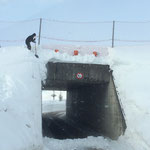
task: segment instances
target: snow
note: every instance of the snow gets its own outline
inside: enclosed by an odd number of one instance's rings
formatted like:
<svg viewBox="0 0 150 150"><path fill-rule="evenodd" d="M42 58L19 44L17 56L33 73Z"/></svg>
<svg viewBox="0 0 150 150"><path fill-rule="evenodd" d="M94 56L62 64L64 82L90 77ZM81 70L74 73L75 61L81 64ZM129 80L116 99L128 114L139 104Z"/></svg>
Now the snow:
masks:
<svg viewBox="0 0 150 150"><path fill-rule="evenodd" d="M0 107L0 150L6 150L37 149L37 150L41 149L42 144L41 125L41 87L40 89L41 83L41 79L38 66L34 57L31 53L24 48L16 47L11 47L5 48L0 49Z"/></svg>
<svg viewBox="0 0 150 150"><path fill-rule="evenodd" d="M116 47L117 48L103 48L103 51L98 45L89 49L85 46L73 46L73 45L68 48L65 46L59 46L60 52L55 54L54 49L58 46L48 47L45 49L39 47L38 50L39 60L34 55L34 53L29 51L23 47L12 47L0 48L0 115L0 150L24 150L28 149L35 150L33 149L40 150L43 146L43 150L84 150L89 149L118 150L150 150L150 136L149 132L150 118L150 93L149 95L150 87L150 80L148 79L150 75L150 60L149 58L150 54L150 45L144 46ZM73 139L59 140L51 138L42 138L41 129L41 80L44 81L46 72L45 65L47 61L62 62L60 61L67 62L89 63L98 64L109 64L112 70L120 101L124 110L127 128L125 135L119 137L118 141L114 141L110 139L101 137L90 137L83 139ZM78 48L82 53L74 57L72 51ZM92 55L92 51L96 49L99 53L98 58ZM101 49L104 53L100 53Z"/></svg>
<svg viewBox="0 0 150 150"><path fill-rule="evenodd" d="M47 63L48 59L49 61L58 62L68 62L85 63L104 64L108 64L109 59L106 57L108 54L108 49L103 47L98 46L92 47L94 46L84 46L64 45L44 45L40 48L43 49L38 52L38 53L41 59L40 59L44 64ZM78 56L74 56L74 50L78 50L79 51L79 55ZM98 57L95 57L93 54L94 50L95 51L98 53ZM55 49L58 49L59 51L57 54L55 51Z"/></svg>
<svg viewBox="0 0 150 150"><path fill-rule="evenodd" d="M138 145L137 149L149 149L150 147L150 135L148 132L148 127L150 123L150 109L149 111L150 103L149 101L150 97L149 91L150 89L150 80L148 79L150 75L150 62L149 58L150 54L149 50L150 46L141 46L137 47L123 47L115 48L114 53L113 61L112 62L111 67L114 71L115 83L117 87L118 93L119 91L119 96L122 102L124 110L126 115L127 129L125 136L126 137L127 136L132 142L132 144Z"/></svg>

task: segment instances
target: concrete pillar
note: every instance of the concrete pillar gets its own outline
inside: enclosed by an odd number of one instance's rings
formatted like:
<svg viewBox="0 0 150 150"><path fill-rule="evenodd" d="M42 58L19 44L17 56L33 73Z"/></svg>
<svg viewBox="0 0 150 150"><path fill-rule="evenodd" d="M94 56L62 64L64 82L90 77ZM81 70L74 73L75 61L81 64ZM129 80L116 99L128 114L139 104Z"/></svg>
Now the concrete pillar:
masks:
<svg viewBox="0 0 150 150"><path fill-rule="evenodd" d="M103 107L104 103L103 99L104 95L104 91L105 85L101 84L103 85L97 85L81 86L80 88L70 89L67 92L67 96L66 117L69 119L73 120L79 124L85 125L87 127L94 128L95 131L100 129L101 121L103 120L103 116L101 115L104 110Z"/></svg>
<svg viewBox="0 0 150 150"><path fill-rule="evenodd" d="M120 102L118 98L117 92L116 89L113 78L112 74L111 73L110 80L110 81L107 87L107 89L105 93L104 100L105 101L104 105L105 109L104 114L104 121L102 126L103 128L103 134L106 136L116 140L120 135L123 135L126 129L126 125L124 116L122 106L121 108Z"/></svg>
<svg viewBox="0 0 150 150"><path fill-rule="evenodd" d="M66 117L68 120L72 120L78 124L80 124L85 127L91 129L93 136L101 135L109 137L113 139L117 139L120 135L124 133L126 127L123 114L119 103L115 87L113 81L112 74L110 77L110 81L109 83L97 84L90 84L85 86L81 86L78 88L73 88L68 90L67 93L66 113Z"/></svg>

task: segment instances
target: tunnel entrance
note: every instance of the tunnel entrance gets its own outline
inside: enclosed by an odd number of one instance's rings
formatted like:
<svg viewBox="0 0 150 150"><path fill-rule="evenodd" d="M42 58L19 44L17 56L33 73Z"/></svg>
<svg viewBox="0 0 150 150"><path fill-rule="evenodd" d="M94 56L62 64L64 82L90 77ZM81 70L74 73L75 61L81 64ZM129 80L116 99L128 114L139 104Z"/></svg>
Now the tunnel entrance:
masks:
<svg viewBox="0 0 150 150"><path fill-rule="evenodd" d="M66 111L66 103L67 91L50 90L42 90L42 112L43 114L46 113L54 112L59 111Z"/></svg>
<svg viewBox="0 0 150 150"><path fill-rule="evenodd" d="M125 132L126 126L125 120L119 100L117 94L113 79L112 72L108 65L83 64L65 63L55 63L49 62L47 65L47 78L45 84L43 84L43 90L67 90L66 112L55 112L47 113L43 114L42 119L43 132L43 136L51 137L59 139L74 138L84 138L88 136L103 136L108 137L115 140L116 139Z"/></svg>

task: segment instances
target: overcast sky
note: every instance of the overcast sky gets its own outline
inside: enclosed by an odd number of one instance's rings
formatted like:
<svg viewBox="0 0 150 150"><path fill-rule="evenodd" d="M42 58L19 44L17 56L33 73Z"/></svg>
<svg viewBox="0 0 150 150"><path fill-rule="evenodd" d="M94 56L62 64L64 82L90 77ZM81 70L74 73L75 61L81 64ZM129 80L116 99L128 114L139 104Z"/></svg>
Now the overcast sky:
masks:
<svg viewBox="0 0 150 150"><path fill-rule="evenodd" d="M58 19L81 20L149 20L150 18L149 13L150 15L150 0L0 0L0 18L3 19L25 19L35 17L44 17Z"/></svg>
<svg viewBox="0 0 150 150"><path fill-rule="evenodd" d="M37 18L43 17L42 18L62 20L73 21L111 21L115 20L120 21L145 21L150 20L150 0L0 0L0 20L21 20ZM94 36L96 40L97 39L110 39L112 30L112 25L111 25L105 29L101 28L101 25L92 26L92 27L88 28L88 26L80 26L78 28L74 27L67 31L71 26L61 26L61 28L51 24L47 27L51 28L51 36L59 38L63 38L78 39L78 36L81 35L82 39L93 39ZM118 24L115 29L116 38L127 39L141 39L150 40L150 35L149 31L150 27L150 24L146 24L146 27L144 24L136 25L136 24L129 26L126 23L124 27L123 24ZM94 27L96 31L91 31ZM60 32L64 29L64 33ZM109 33L104 34L104 31ZM81 34L85 35L85 38L83 35L83 38ZM132 35L128 34L132 32ZM81 27L81 30L78 29ZM87 34L89 31L89 35ZM82 30L87 29L84 31ZM76 35L73 34L76 33Z"/></svg>

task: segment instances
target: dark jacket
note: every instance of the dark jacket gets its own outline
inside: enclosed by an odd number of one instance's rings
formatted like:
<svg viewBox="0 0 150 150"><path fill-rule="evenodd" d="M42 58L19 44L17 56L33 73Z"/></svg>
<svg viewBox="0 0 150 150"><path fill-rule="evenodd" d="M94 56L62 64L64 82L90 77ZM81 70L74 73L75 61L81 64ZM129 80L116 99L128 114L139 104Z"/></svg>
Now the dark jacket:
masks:
<svg viewBox="0 0 150 150"><path fill-rule="evenodd" d="M36 34L35 33L27 37L26 41L26 45L27 44L31 42L36 43Z"/></svg>

